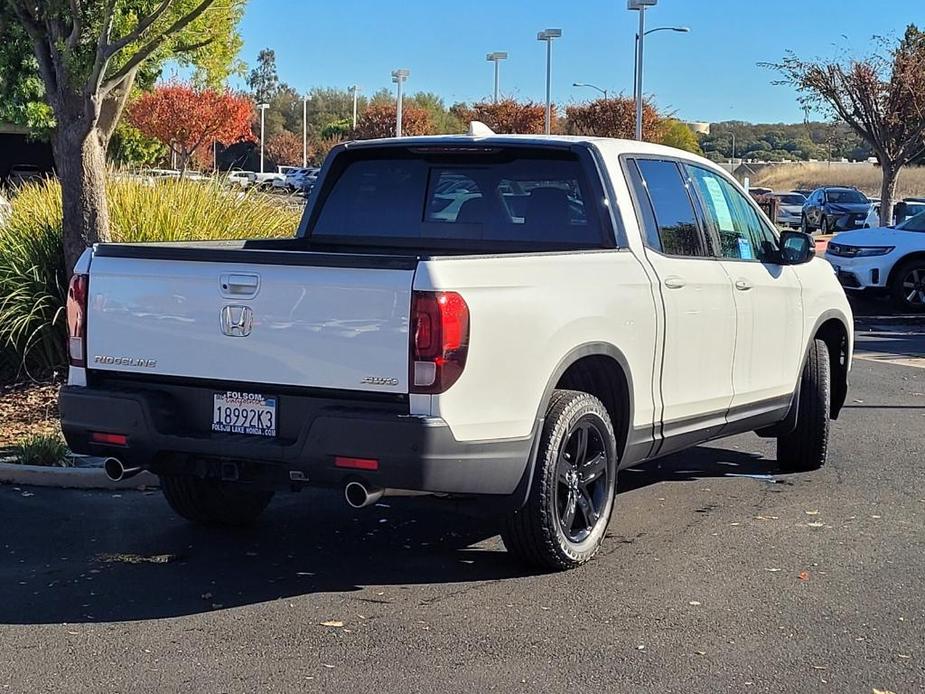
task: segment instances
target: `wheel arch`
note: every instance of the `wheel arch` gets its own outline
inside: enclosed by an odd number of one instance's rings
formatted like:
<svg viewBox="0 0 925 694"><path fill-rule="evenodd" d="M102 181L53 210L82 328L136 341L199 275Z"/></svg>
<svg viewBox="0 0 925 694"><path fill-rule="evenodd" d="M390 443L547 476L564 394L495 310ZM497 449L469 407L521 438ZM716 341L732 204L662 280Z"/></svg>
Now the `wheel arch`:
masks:
<svg viewBox="0 0 925 694"><path fill-rule="evenodd" d="M837 419L847 397L848 383L848 373L850 366L850 350L849 337L851 333L845 316L837 310L831 310L824 313L818 318L813 330L811 340L819 339L824 341L828 349L832 380L831 408L830 415L832 419ZM808 358L811 341L806 345L806 354Z"/></svg>
<svg viewBox="0 0 925 694"><path fill-rule="evenodd" d="M588 392L601 400L610 415L617 441L618 451L621 461L626 448L633 420L633 382L628 360L621 350L611 343L593 342L578 346L562 357L549 378L537 411L538 418L543 418L553 392L558 388L566 388Z"/></svg>
<svg viewBox="0 0 925 694"><path fill-rule="evenodd" d="M890 270L885 287L891 288L900 267L911 260L920 260L925 261L925 251L913 251L903 256L895 262Z"/></svg>

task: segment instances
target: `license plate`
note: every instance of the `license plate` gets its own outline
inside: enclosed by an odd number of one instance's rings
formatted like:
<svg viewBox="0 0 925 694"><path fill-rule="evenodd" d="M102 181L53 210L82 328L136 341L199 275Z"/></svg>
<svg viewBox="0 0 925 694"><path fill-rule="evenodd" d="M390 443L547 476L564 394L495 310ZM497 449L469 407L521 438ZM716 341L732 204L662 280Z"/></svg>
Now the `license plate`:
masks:
<svg viewBox="0 0 925 694"><path fill-rule="evenodd" d="M277 398L259 394L229 391L221 393L215 393L212 414L212 431L270 437L275 437L277 432Z"/></svg>

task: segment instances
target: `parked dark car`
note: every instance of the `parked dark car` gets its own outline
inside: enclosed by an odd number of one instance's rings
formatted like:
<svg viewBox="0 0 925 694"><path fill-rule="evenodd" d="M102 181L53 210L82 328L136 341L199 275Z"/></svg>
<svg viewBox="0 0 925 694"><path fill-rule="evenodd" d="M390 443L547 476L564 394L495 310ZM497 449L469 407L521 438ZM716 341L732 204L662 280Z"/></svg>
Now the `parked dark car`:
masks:
<svg viewBox="0 0 925 694"><path fill-rule="evenodd" d="M863 227L871 208L871 202L866 196L855 188L841 187L825 187L814 190L802 207L801 229L807 232L818 231L823 234L839 231L851 230Z"/></svg>

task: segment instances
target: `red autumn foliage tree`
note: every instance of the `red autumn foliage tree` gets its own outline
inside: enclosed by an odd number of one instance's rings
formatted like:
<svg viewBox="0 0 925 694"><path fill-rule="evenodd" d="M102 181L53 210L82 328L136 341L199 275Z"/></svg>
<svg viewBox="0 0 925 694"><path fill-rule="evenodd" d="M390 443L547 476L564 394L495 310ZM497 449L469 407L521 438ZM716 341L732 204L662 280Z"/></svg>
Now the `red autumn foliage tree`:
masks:
<svg viewBox="0 0 925 694"><path fill-rule="evenodd" d="M454 107L453 112L464 124L474 120L482 122L498 134L542 134L545 128L545 105L531 101L519 102L512 98L505 98L496 102L478 102L468 106L461 105ZM557 117L555 105L553 105L551 130L555 132L557 128Z"/></svg>
<svg viewBox="0 0 925 694"><path fill-rule="evenodd" d="M390 137L395 136L396 114L396 104L382 103L374 103L369 106L358 119L357 126L351 135L355 139L366 139ZM407 136L433 134L434 126L430 113L426 110L415 106L403 105L402 114L402 134Z"/></svg>
<svg viewBox="0 0 925 694"><path fill-rule="evenodd" d="M601 99L570 106L566 110L567 123L566 130L567 134L632 139L635 135L635 100L624 97ZM643 106L643 139L652 142L660 142L664 134L666 122L650 102L645 102Z"/></svg>
<svg viewBox="0 0 925 694"><path fill-rule="evenodd" d="M271 165L297 165L301 163L303 152L303 145L301 137L284 129L266 139L265 154Z"/></svg>
<svg viewBox="0 0 925 694"><path fill-rule="evenodd" d="M130 106L127 112L128 121L145 135L159 140L176 155L181 172L185 171L193 154L204 147L211 147L213 141L228 145L253 139L251 132L251 122L254 116L254 106L249 98L229 92L222 92L211 89L199 89L186 84L173 82L156 87L153 91L145 93Z"/></svg>

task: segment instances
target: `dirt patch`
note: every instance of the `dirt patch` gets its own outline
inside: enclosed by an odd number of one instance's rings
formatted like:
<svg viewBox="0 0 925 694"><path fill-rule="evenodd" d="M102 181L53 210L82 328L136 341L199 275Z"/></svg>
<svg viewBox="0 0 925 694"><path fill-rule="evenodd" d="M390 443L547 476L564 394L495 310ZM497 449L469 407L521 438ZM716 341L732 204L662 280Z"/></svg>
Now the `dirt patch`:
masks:
<svg viewBox="0 0 925 694"><path fill-rule="evenodd" d="M57 401L60 384L34 384L7 386L0 386L0 450L13 446L28 435L60 433L59 417Z"/></svg>

